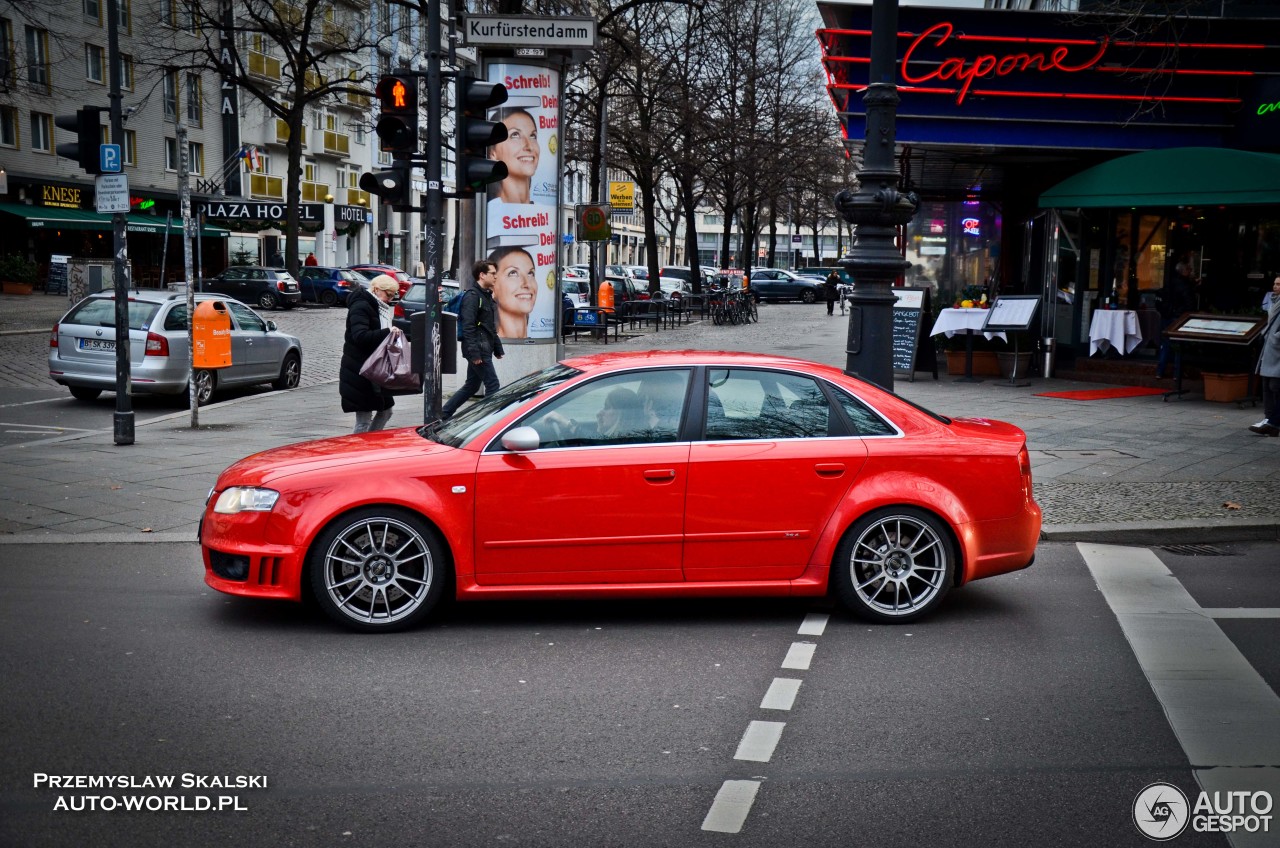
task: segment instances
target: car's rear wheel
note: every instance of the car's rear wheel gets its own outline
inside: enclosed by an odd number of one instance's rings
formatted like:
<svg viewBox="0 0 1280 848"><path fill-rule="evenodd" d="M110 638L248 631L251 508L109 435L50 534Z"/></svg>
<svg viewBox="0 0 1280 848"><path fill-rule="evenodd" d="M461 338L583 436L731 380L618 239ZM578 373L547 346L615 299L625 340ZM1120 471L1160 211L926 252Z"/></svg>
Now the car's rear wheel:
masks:
<svg viewBox="0 0 1280 848"><path fill-rule="evenodd" d="M315 598L328 616L343 626L363 632L388 632L410 628L423 622L441 599L446 581L443 551L433 531L421 518L396 507L376 506L353 511L330 524L317 538L308 555L308 570Z"/></svg>
<svg viewBox="0 0 1280 848"><path fill-rule="evenodd" d="M263 292L258 296L257 305L263 309L273 309L277 308L279 304L279 300L277 296L274 292L268 290Z"/></svg>
<svg viewBox="0 0 1280 848"><path fill-rule="evenodd" d="M939 519L919 509L900 507L879 510L861 518L846 534L837 549L832 568L832 581L837 595L843 604L861 618L882 623L908 623L929 614L940 604L952 584L956 558L950 534Z"/></svg>
<svg viewBox="0 0 1280 848"><path fill-rule="evenodd" d="M216 378L212 370L198 369L193 372L189 381L188 392L195 390L196 406L203 406L210 402L216 387Z"/></svg>
<svg viewBox="0 0 1280 848"><path fill-rule="evenodd" d="M807 289L800 292L800 301L806 304L813 304L816 300L816 293Z"/></svg>
<svg viewBox="0 0 1280 848"><path fill-rule="evenodd" d="M85 401L92 401L97 399L101 393L100 389L85 387L70 387L70 392L74 399Z"/></svg>
<svg viewBox="0 0 1280 848"><path fill-rule="evenodd" d="M272 384L272 388L278 390L290 390L296 388L300 381L300 357L295 353L290 353L284 358L279 376Z"/></svg>
<svg viewBox="0 0 1280 848"><path fill-rule="evenodd" d="M319 298L319 302L326 307L331 307L337 304L338 298L337 293L331 290L325 290L320 293Z"/></svg>

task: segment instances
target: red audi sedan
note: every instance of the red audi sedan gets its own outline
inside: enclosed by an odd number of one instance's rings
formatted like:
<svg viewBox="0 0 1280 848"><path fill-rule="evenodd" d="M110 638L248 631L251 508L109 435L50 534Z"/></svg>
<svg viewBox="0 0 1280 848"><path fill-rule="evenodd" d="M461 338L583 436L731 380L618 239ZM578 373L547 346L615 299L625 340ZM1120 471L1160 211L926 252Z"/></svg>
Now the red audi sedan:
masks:
<svg viewBox="0 0 1280 848"><path fill-rule="evenodd" d="M460 600L605 597L820 596L832 593L853 613L876 622L912 622L936 609L953 586L1030 566L1041 526L1024 432L1005 422L939 416L833 368L799 359L740 353L683 351L609 353L570 359L511 383L442 424L340 437L280 447L240 460L221 474L207 502L200 533L207 585L229 594L299 601L308 593L335 622L360 631L393 631L426 622L446 592Z"/></svg>

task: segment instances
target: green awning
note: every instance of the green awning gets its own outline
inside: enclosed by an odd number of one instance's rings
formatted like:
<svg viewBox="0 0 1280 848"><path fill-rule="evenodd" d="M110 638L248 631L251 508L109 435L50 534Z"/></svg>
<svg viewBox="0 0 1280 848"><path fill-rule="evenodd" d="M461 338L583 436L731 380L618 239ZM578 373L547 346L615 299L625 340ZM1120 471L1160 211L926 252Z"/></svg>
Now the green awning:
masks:
<svg viewBox="0 0 1280 848"><path fill-rule="evenodd" d="M97 213L90 210L32 206L24 204L0 203L0 212L22 218L33 229L94 230L112 230L111 215ZM127 233L163 234L165 230L165 219L146 215L128 214L126 218ZM227 238L230 231L221 227L205 224L202 229L202 236ZM173 221L168 229L171 235L181 234L181 221Z"/></svg>
<svg viewBox="0 0 1280 848"><path fill-rule="evenodd" d="M1045 208L1089 208L1203 206L1257 204L1280 204L1280 155L1221 148L1192 147L1153 150L1121 157L1101 164L1070 177L1042 194L1038 205Z"/></svg>

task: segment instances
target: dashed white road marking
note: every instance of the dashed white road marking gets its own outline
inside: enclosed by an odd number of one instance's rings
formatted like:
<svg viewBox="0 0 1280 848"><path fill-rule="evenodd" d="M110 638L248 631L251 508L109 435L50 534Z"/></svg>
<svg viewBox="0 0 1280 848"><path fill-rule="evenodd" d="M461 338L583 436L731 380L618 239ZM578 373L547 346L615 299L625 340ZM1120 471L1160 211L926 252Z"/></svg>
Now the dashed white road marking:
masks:
<svg viewBox="0 0 1280 848"><path fill-rule="evenodd" d="M807 636L822 636L829 620L829 615L820 613L810 613L807 614L798 631L798 635Z"/></svg>
<svg viewBox="0 0 1280 848"><path fill-rule="evenodd" d="M749 725L740 742L733 759L757 762L769 762L774 750L780 739L785 722L778 722L753 720Z"/></svg>
<svg viewBox="0 0 1280 848"><path fill-rule="evenodd" d="M1123 631L1192 766L1197 781L1204 791L1270 791L1273 798L1280 792L1280 699L1210 616L1152 551L1144 548L1078 543L1078 548ZM1235 848L1274 845L1275 833L1234 832L1228 838Z"/></svg>
<svg viewBox="0 0 1280 848"><path fill-rule="evenodd" d="M796 642L791 645L781 667L786 669L801 670L809 669L817 644L805 642Z"/></svg>
<svg viewBox="0 0 1280 848"><path fill-rule="evenodd" d="M760 785L760 781L742 780L726 780L718 791L711 807L702 824L702 830L727 833L739 833L750 811Z"/></svg>
<svg viewBox="0 0 1280 848"><path fill-rule="evenodd" d="M788 678L774 678L760 705L761 709L788 710L792 708L802 681L798 679Z"/></svg>

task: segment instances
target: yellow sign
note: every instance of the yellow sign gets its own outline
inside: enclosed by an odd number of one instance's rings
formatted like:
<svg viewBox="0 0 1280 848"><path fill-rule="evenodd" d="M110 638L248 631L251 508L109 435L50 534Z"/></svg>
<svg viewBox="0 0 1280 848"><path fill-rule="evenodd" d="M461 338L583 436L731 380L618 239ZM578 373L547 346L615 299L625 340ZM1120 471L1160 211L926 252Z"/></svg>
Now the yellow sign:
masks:
<svg viewBox="0 0 1280 848"><path fill-rule="evenodd" d="M609 181L610 203L615 213L631 214L634 210L635 183L628 181Z"/></svg>

